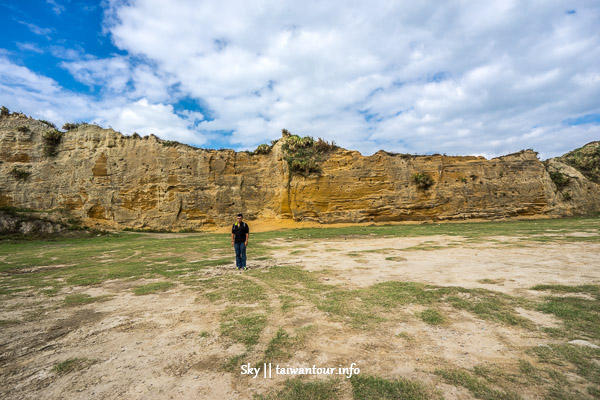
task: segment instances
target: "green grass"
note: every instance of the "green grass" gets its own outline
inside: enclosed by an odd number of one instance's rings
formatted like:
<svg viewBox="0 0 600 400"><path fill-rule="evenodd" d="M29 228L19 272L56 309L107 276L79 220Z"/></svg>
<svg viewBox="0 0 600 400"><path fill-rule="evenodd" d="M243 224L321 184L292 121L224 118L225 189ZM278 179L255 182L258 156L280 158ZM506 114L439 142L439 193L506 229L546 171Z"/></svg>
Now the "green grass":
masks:
<svg viewBox="0 0 600 400"><path fill-rule="evenodd" d="M350 378L353 392L353 398L357 400L384 399L421 400L440 399L444 398L440 394L418 381L403 379L390 380L378 377L372 376L355 375Z"/></svg>
<svg viewBox="0 0 600 400"><path fill-rule="evenodd" d="M586 231L598 232L599 216L591 217L513 221L475 222L462 223L458 222L400 225L361 226L326 228L309 228L257 233L253 235L253 240L260 241L266 241L283 238L288 240L370 236L405 237L417 237L439 235L445 235L463 237L469 239L478 239L496 236L523 237L531 237L535 235L547 235L547 240L554 241L583 241L590 240L596 242L600 241L600 235L591 238L579 237L549 236L551 234L556 234L558 230L563 234Z"/></svg>
<svg viewBox="0 0 600 400"><path fill-rule="evenodd" d="M213 334L215 340L245 345L246 352L222 361L224 369L237 375L242 362L287 360L316 332L290 328L290 321L308 309L308 316L319 314L350 332L362 333L420 319L432 325L452 318L452 309L465 311L477 318L533 332L537 335L550 334L563 343L571 339L585 339L597 344L599 339L600 285L567 286L540 285L533 288L547 295L538 300L530 300L489 290L443 287L412 282L390 281L356 289L322 282L324 277L331 276L331 271L310 272L296 266L279 266L249 270L243 274L227 273L229 267L214 268L233 264L234 259L228 235L200 233L167 239L163 236L143 233L122 233L92 238L69 238L51 241L3 242L0 248L0 273L0 301L23 295L23 291L41 295L49 302L66 287L100 284L108 280L163 279L167 281L140 286L133 291L151 293L182 284L198 292L198 302L211 302L221 311L219 332ZM592 349L563 344L536 348L530 351L530 362L521 361L512 372L503 374L477 366L470 371L446 370L438 373L446 383L466 388L477 398L516 398L510 390L519 391L529 385L543 388L548 398L568 398L570 392L593 397L598 390L600 355ZM569 241L598 241L598 236L584 238L563 236L573 232L598 232L598 217L555 220L353 227L345 228L305 229L253 234L249 259L269 259L276 238L287 240L377 236L396 237L447 235L459 237L466 242L488 241L492 236L513 236L535 244ZM302 380L292 380L280 390L267 396L286 396L301 393L311 396L329 395L332 388L336 398L344 384L354 386L354 382L319 381L322 386ZM364 381L357 380L358 393L380 393L391 398L401 383L381 378L360 376ZM544 331L514 311L518 307L552 314L564 322L561 327ZM77 294L64 297L64 305L85 305L106 298ZM30 320L25 314L18 321L5 318L0 326L11 327ZM286 330L272 325L271 312L285 320ZM370 253L387 254L389 248L351 252L356 257ZM410 346L418 345L418 340L408 334L400 333ZM424 311L415 315L404 310L413 305ZM430 250L435 242L421 244L421 250ZM480 283L500 283L492 279L481 279ZM203 331L199 337L208 337L210 333ZM41 317L31 312L31 320Z"/></svg>
<svg viewBox="0 0 600 400"><path fill-rule="evenodd" d="M439 369L434 372L440 376L449 384L457 386L461 386L469 390L475 398L486 400L516 400L522 398L516 394L492 388L482 379L475 377L466 371L455 369Z"/></svg>
<svg viewBox="0 0 600 400"><path fill-rule="evenodd" d="M299 378L286 380L282 389L265 395L259 395L255 398L262 400L335 400L339 398L340 388L340 383L336 380L324 380L306 381Z"/></svg>
<svg viewBox="0 0 600 400"><path fill-rule="evenodd" d="M422 312L419 315L423 321L431 325L437 325L441 324L445 322L445 318L438 310L432 309L427 309Z"/></svg>
<svg viewBox="0 0 600 400"><path fill-rule="evenodd" d="M220 330L221 336L245 345L248 350L252 349L258 342L261 334L267 323L266 315L252 309L245 307L237 307L229 306L221 315L221 319Z"/></svg>
<svg viewBox="0 0 600 400"><path fill-rule="evenodd" d="M264 353L263 360L258 363L258 365L262 365L264 363L274 363L288 360L293 354L294 350L303 344L309 332L313 330L313 326L309 325L304 327L303 327L296 330L296 335L292 336L282 328L278 329L274 337L268 343Z"/></svg>
<svg viewBox="0 0 600 400"><path fill-rule="evenodd" d="M73 306L89 304L96 302L109 300L110 296L103 296L93 297L89 295L85 294L74 294L72 295L67 295L64 300L64 304L68 306Z"/></svg>
<svg viewBox="0 0 600 400"><path fill-rule="evenodd" d="M68 374L68 373L83 369L90 365L92 363L89 359L85 358L71 358L56 364L52 369L53 372L60 375Z"/></svg>
<svg viewBox="0 0 600 400"><path fill-rule="evenodd" d="M537 309L542 312L552 314L561 319L564 324L564 329L554 332L565 337L570 340L577 339L600 339L600 285L562 286L564 285L537 285L532 288L533 290L546 291L556 294L584 294L591 298L548 296L544 298L544 302L538 305Z"/></svg>
<svg viewBox="0 0 600 400"><path fill-rule="evenodd" d="M145 295L165 291L171 288L175 285L173 282L155 282L157 283L152 283L144 285L138 286L134 289L134 295Z"/></svg>

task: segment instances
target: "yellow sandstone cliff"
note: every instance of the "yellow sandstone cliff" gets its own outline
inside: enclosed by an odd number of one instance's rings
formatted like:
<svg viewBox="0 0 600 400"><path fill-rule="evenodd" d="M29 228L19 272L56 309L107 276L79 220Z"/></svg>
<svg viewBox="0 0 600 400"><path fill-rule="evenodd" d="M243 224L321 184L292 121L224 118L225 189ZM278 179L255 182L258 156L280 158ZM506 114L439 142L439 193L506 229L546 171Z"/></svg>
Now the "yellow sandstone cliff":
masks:
<svg viewBox="0 0 600 400"><path fill-rule="evenodd" d="M347 222L426 221L583 215L600 212L600 186L557 158L543 164L531 150L488 160L482 157L418 156L392 154L381 151L371 156L363 156L358 152L335 148L324 153L319 160L320 172L306 174L290 173L283 138L264 155L230 150L205 150L162 140L156 137L125 136L112 130L92 125L84 125L63 134L55 147L49 150L47 135L54 130L46 123L15 113L0 117L0 205L44 210L59 209L92 225L124 228L183 229L201 229L228 224L236 213L243 212L248 220L274 221L278 220L313 221L325 224ZM415 174L431 177L430 187L418 186ZM557 187L556 176L565 178Z"/></svg>

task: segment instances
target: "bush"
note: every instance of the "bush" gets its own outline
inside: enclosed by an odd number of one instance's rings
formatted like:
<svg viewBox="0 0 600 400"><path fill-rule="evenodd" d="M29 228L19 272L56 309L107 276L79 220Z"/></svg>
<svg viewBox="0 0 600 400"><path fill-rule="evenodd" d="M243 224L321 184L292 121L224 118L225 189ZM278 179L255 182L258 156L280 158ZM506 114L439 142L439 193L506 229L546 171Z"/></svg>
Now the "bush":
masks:
<svg viewBox="0 0 600 400"><path fill-rule="evenodd" d="M566 175L559 171L552 171L554 172L550 172L550 175L551 179L559 190L563 188L569 184L570 178Z"/></svg>
<svg viewBox="0 0 600 400"><path fill-rule="evenodd" d="M74 130L79 128L81 126L86 124L83 123L65 123L62 128L63 130L68 131Z"/></svg>
<svg viewBox="0 0 600 400"><path fill-rule="evenodd" d="M269 154L271 151L273 146L272 145L264 144L260 144L254 151L249 154L255 155L260 154Z"/></svg>
<svg viewBox="0 0 600 400"><path fill-rule="evenodd" d="M24 126L21 126L16 128L17 131L22 133L26 133L30 131L28 127Z"/></svg>
<svg viewBox="0 0 600 400"><path fill-rule="evenodd" d="M168 147L172 147L176 146L180 144L179 142L170 140L162 140L161 143L163 146Z"/></svg>
<svg viewBox="0 0 600 400"><path fill-rule="evenodd" d="M565 201L569 201L572 200L572 196L570 192L566 191L562 192L561 191L562 196Z"/></svg>
<svg viewBox="0 0 600 400"><path fill-rule="evenodd" d="M413 174L412 179L415 183L419 189L427 190L428 188L432 186L434 182L432 177L427 173L417 173Z"/></svg>
<svg viewBox="0 0 600 400"><path fill-rule="evenodd" d="M54 129L56 129L56 125L53 123L46 120L38 120L42 123L43 123L48 126Z"/></svg>
<svg viewBox="0 0 600 400"><path fill-rule="evenodd" d="M282 138L283 142L282 149L284 153L284 158L288 163L290 174L296 173L305 176L314 173L320 173L321 169L319 164L322 160L322 156L335 148L335 144L331 144L320 138L316 141L310 136L301 137L297 135L293 135L284 129L282 132Z"/></svg>
<svg viewBox="0 0 600 400"><path fill-rule="evenodd" d="M5 117L10 115L10 112L8 108L4 106L3 105L0 109L0 117Z"/></svg>
<svg viewBox="0 0 600 400"><path fill-rule="evenodd" d="M58 130L54 129L45 133L43 136L44 144L44 154L47 156L52 157L56 156L58 152L57 148L61 141L64 134Z"/></svg>
<svg viewBox="0 0 600 400"><path fill-rule="evenodd" d="M16 179L20 181L25 181L31 174L31 172L14 167L10 172L12 176Z"/></svg>

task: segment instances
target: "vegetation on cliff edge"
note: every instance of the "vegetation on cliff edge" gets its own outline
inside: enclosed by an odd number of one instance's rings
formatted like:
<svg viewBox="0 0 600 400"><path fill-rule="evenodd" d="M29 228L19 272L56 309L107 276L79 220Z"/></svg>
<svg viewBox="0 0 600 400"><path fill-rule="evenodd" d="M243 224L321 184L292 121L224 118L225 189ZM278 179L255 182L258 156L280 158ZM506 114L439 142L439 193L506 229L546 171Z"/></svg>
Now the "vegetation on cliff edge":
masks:
<svg viewBox="0 0 600 400"><path fill-rule="evenodd" d="M321 169L320 164L323 160L324 155L337 148L334 142L329 143L321 138L316 140L309 136L301 137L297 135L293 135L284 128L282 134L284 158L288 164L290 174L298 174L303 176L307 176L314 173L320 173Z"/></svg>
<svg viewBox="0 0 600 400"><path fill-rule="evenodd" d="M596 141L587 144L580 148L574 150L558 158L561 161L573 167L579 171L589 179L596 183L600 183L600 141Z"/></svg>

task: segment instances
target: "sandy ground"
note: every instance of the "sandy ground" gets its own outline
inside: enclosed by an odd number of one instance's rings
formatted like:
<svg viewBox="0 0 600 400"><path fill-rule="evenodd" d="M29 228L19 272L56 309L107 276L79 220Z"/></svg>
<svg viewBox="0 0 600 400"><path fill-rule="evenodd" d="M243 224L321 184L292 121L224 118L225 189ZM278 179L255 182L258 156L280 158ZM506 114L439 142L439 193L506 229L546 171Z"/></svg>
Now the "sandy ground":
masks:
<svg viewBox="0 0 600 400"><path fill-rule="evenodd" d="M225 371L220 367L228 358L245 352L244 346L219 338L220 314L226 305L209 301L192 288L180 284L165 292L136 297L130 289L145 282L139 281L109 281L93 287L74 287L57 298L42 298L25 293L5 304L0 319L25 321L2 329L0 335L0 399L246 399L282 386L285 376L276 375L270 380ZM456 237L431 236L414 238L349 238L341 240L287 241L283 238L272 243L277 246L269 261L254 261L249 247L250 267L259 269L277 265L299 265L310 271L329 271L325 283L352 288L392 280L411 281L444 286L481 287L513 295L535 298L546 294L528 289L535 284L600 284L600 243L577 242L521 245L517 238L498 238L480 243L472 243ZM416 304L405 307L399 317L383 323L379 329L366 332L335 322L312 306L302 305L285 314L281 312L278 295L268 297L273 310L253 354L259 355L280 326L290 332L305 326L313 326L309 336L286 364L293 366L345 367L355 362L362 374L416 379L441 390L447 399L471 399L470 392L446 384L431 372L440 366L471 367L478 365L506 366L515 369L519 359L535 362L526 352L528 348L554 342L541 331L527 330L482 320L470 313L447 307L448 322L439 326L428 325L415 316L425 308ZM69 293L111 296L107 301L74 307L51 307ZM541 328L561 325L552 316L522 309L523 315ZM61 375L51 369L57 364L70 358L86 358L80 370ZM350 386L343 376L336 376L342 380L341 398L351 398ZM214 275L234 273L233 264L212 269ZM537 398L539 392L519 393L525 398Z"/></svg>

